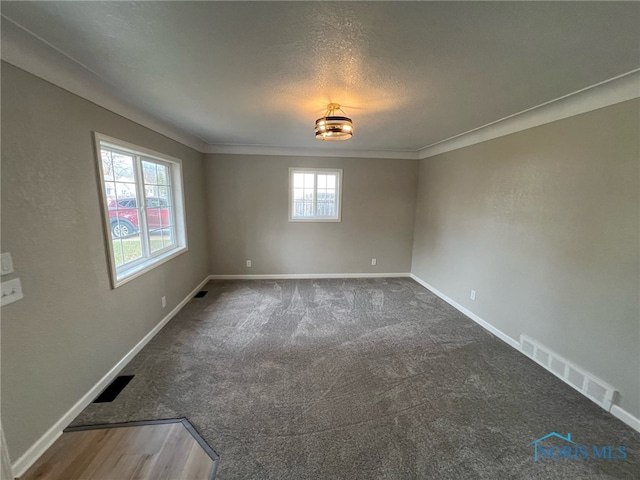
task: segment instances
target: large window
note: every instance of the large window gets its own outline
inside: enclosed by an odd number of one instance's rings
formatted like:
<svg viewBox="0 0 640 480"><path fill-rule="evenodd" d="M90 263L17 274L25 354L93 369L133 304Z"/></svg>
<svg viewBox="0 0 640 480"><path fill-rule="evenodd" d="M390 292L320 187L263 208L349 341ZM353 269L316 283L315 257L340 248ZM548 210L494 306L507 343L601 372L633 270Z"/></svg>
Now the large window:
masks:
<svg viewBox="0 0 640 480"><path fill-rule="evenodd" d="M181 166L180 160L95 133L100 175L105 226L114 287L119 285L153 268L187 249L184 219Z"/></svg>
<svg viewBox="0 0 640 480"><path fill-rule="evenodd" d="M289 203L290 207L289 221L336 222L341 221L341 190L342 170L328 169L317 169L289 168L290 180L290 199Z"/></svg>

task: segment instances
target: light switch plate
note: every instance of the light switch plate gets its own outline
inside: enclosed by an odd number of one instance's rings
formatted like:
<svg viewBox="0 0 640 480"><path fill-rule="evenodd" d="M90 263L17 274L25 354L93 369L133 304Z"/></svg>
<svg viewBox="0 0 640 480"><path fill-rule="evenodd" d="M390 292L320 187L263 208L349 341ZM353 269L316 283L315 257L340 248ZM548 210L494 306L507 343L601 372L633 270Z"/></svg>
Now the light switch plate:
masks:
<svg viewBox="0 0 640 480"><path fill-rule="evenodd" d="M11 280L1 283L1 300L0 305L3 306L7 305L23 298L21 283L19 277Z"/></svg>
<svg viewBox="0 0 640 480"><path fill-rule="evenodd" d="M6 275L14 272L12 257L10 253L2 253L0 256L0 275Z"/></svg>

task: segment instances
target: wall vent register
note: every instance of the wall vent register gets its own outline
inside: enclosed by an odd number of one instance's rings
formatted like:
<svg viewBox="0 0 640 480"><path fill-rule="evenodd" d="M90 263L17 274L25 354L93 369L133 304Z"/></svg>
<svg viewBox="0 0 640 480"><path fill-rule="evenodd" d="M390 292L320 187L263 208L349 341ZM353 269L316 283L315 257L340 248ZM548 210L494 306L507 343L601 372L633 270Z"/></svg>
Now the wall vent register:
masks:
<svg viewBox="0 0 640 480"><path fill-rule="evenodd" d="M520 348L522 352L555 375L609 412L610 412L616 392L614 388L591 374L571 363L529 337L522 335L520 339L521 343Z"/></svg>

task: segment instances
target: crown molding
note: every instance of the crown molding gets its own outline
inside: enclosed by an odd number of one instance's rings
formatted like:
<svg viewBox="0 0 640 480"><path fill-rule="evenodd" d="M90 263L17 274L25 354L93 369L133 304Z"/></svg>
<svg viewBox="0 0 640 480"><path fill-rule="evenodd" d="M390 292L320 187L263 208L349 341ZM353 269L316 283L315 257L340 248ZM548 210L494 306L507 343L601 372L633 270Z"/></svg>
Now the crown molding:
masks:
<svg viewBox="0 0 640 480"><path fill-rule="evenodd" d="M183 130L169 122L144 112L122 99L116 88L108 83L97 74L57 49L39 37L3 15L1 19L2 44L1 53L2 60L117 114L198 151L203 152L206 142L192 134Z"/></svg>
<svg viewBox="0 0 640 480"><path fill-rule="evenodd" d="M490 140L500 137L559 120L640 97L640 68L632 71L531 108L427 146L418 150L418 158L423 159Z"/></svg>
<svg viewBox="0 0 640 480"><path fill-rule="evenodd" d="M340 148L333 144L324 148L314 148L256 145L210 144L197 136L178 127L170 121L144 112L127 101L116 88L99 75L24 28L2 14L1 24L2 38L1 56L2 60L156 132L203 153L223 154L332 157L359 158L422 159L479 143L636 98L640 98L640 68L534 107L426 146L417 150L355 150Z"/></svg>
<svg viewBox="0 0 640 480"><path fill-rule="evenodd" d="M205 153L221 154L278 155L334 157L385 158L406 159L423 159L483 142L542 125L640 97L640 68L517 113L435 143L414 151L358 150L337 149L333 150L264 146L207 144Z"/></svg>
<svg viewBox="0 0 640 480"><path fill-rule="evenodd" d="M398 159L418 159L418 151L412 151L370 150L353 150L337 148L326 149L318 148L301 148L281 146L248 145L207 144L204 153L219 154L248 155L293 156L335 157L350 158L375 158Z"/></svg>

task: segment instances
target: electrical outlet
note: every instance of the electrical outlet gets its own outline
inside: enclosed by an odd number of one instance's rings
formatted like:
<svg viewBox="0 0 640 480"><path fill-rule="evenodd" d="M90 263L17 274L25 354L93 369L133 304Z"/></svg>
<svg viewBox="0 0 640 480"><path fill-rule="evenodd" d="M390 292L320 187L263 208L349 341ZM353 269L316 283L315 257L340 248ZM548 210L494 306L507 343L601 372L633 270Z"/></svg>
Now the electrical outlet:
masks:
<svg viewBox="0 0 640 480"><path fill-rule="evenodd" d="M1 287L1 300L0 305L4 306L14 302L23 298L21 283L19 278L15 278L6 282L2 282Z"/></svg>
<svg viewBox="0 0 640 480"><path fill-rule="evenodd" d="M473 301L475 301L476 295L476 291L472 289L470 293L470 299Z"/></svg>
<svg viewBox="0 0 640 480"><path fill-rule="evenodd" d="M376 258L372 258L371 260L371 264L372 266L376 266L377 264L377 260Z"/></svg>
<svg viewBox="0 0 640 480"><path fill-rule="evenodd" d="M162 308L165 308L166 306L166 296L162 296L161 300Z"/></svg>
<svg viewBox="0 0 640 480"><path fill-rule="evenodd" d="M1 275L6 275L14 272L14 269L11 254L9 253L2 253L0 256L0 271Z"/></svg>
<svg viewBox="0 0 640 480"><path fill-rule="evenodd" d="M251 266L251 260L247 260L246 263L246 267L250 268Z"/></svg>

